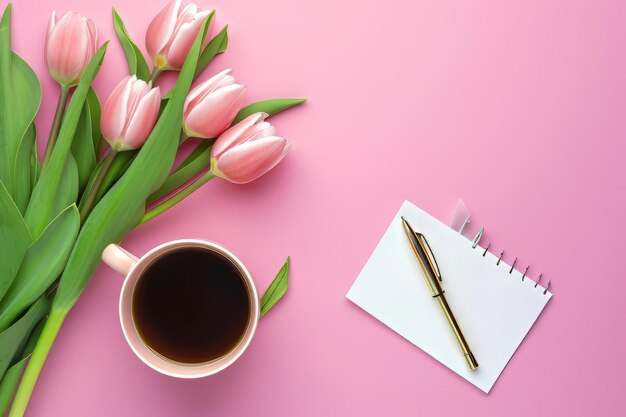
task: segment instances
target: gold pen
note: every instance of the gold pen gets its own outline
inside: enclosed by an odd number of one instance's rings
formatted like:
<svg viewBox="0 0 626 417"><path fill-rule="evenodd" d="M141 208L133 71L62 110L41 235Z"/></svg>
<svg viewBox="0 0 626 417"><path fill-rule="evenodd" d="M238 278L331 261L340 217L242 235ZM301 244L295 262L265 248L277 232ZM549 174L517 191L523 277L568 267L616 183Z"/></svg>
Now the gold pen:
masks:
<svg viewBox="0 0 626 417"><path fill-rule="evenodd" d="M470 348L459 326L445 297L441 284L442 278L434 256L425 237L420 233L415 232L403 216L401 218L405 232L413 250L418 260L428 286L432 295L437 301L442 310L459 345L463 355L470 369L475 370L479 365Z"/></svg>

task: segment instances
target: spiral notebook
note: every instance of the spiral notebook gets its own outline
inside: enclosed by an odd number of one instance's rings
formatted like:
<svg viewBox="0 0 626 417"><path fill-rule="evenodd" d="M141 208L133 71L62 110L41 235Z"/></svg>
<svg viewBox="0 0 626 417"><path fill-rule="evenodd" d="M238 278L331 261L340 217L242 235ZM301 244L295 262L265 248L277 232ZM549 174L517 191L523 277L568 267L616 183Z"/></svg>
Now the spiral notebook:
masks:
<svg viewBox="0 0 626 417"><path fill-rule="evenodd" d="M486 393L491 389L512 356L552 296L547 289L521 272L481 246L476 239L472 241L428 214L409 202L404 203L348 293L347 298L453 371ZM449 303L480 365L475 371L470 371L447 323L437 303L433 301L401 224L400 216L404 216L416 231L425 235L435 256L443 278L442 283Z"/></svg>

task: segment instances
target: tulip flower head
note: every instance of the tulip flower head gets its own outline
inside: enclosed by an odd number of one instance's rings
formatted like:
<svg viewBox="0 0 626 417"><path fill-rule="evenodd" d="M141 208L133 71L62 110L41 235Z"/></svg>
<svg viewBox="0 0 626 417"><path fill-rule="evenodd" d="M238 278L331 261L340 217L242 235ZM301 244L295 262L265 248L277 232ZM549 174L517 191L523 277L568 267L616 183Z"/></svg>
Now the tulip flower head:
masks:
<svg viewBox="0 0 626 417"><path fill-rule="evenodd" d="M93 21L75 12L69 11L58 19L53 11L49 25L45 47L45 60L49 73L62 87L73 87L78 83L84 70L95 54L97 47L97 30Z"/></svg>
<svg viewBox="0 0 626 417"><path fill-rule="evenodd" d="M193 2L182 8L181 0L172 0L161 10L149 25L146 35L146 48L156 67L162 70L180 70L191 47L200 30L201 26L212 11L198 8ZM207 38L210 33L211 28L208 29Z"/></svg>
<svg viewBox="0 0 626 417"><path fill-rule="evenodd" d="M191 90L184 104L183 128L187 136L201 138L215 138L229 126L243 106L246 93L246 85L237 84L235 79L231 74L232 70L228 69L214 76Z"/></svg>
<svg viewBox="0 0 626 417"><path fill-rule="evenodd" d="M135 75L127 77L116 86L102 109L101 120L101 133L114 150L120 151L134 149L141 147L151 132L157 119L160 107L161 95L159 87L151 88L151 84L139 79Z"/></svg>
<svg viewBox="0 0 626 417"><path fill-rule="evenodd" d="M276 128L264 120L269 116L265 113L255 113L222 133L213 145L211 153L211 169L215 175L234 183L241 184L250 182L258 178L270 170L282 160L292 146L286 139L276 136Z"/></svg>

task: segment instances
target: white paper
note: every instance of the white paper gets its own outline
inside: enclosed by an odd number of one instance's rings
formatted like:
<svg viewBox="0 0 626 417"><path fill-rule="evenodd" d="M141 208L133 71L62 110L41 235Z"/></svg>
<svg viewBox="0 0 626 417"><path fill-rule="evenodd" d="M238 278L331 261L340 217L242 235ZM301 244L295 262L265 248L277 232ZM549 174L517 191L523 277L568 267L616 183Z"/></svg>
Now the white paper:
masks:
<svg viewBox="0 0 626 417"><path fill-rule="evenodd" d="M487 394L553 294L543 294L544 288L529 279L521 280L522 274L503 262L496 266L497 257L489 252L483 257L484 247L472 248L472 242L406 200L346 296L349 299L405 338L486 393ZM435 256L442 275L442 285L451 308L479 364L478 370L470 371L437 302L433 300L406 236L400 218L402 214L416 231L424 234Z"/></svg>

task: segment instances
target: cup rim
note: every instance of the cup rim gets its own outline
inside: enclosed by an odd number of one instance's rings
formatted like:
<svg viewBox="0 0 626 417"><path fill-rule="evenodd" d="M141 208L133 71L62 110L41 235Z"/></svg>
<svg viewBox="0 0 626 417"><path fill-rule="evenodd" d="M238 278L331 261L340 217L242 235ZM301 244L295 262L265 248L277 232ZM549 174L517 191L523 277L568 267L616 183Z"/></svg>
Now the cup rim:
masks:
<svg viewBox="0 0 626 417"><path fill-rule="evenodd" d="M203 239L179 239L163 243L153 248L135 262L124 279L119 300L119 314L120 322L125 339L137 357L146 365L158 372L172 377L189 379L205 377L216 373L226 368L236 361L248 347L256 331L260 315L260 303L255 285L249 272L239 258L221 244ZM182 247L199 247L211 250L223 256L238 269L248 292L250 307L250 314L246 328L241 339L236 346L223 356L207 362L197 363L183 363L168 358L156 352L145 343L137 331L132 313L132 297L138 281L148 266L154 261L170 251Z"/></svg>

